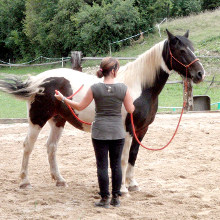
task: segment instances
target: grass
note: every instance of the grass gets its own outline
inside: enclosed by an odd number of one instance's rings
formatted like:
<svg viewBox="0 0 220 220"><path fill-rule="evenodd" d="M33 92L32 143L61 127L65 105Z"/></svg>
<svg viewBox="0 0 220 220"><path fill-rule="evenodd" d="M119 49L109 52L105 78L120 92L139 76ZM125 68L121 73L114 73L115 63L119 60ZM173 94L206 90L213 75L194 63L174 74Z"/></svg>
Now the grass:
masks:
<svg viewBox="0 0 220 220"><path fill-rule="evenodd" d="M202 13L198 15L194 15L187 17L177 19L164 23L160 26L161 30L161 39L156 29L155 34L151 34L145 37L144 43L125 47L118 52L112 52L112 56L117 57L135 57L143 53L154 45L167 37L165 29L167 29L174 34L182 35L190 28L190 38L194 44L196 55L200 56L202 55L211 56L220 56L220 32L216 30L220 30L220 10L215 11ZM0 118L26 118L26 103L23 101L17 100L10 96L0 92ZM162 92L159 97L159 106L174 107L181 107L182 105L183 88L181 84L166 84ZM12 74L25 77L30 74L35 75L52 68L61 68L61 63L56 65L35 67L10 67L12 68L5 67L0 68L0 79L8 75L6 74ZM197 85L193 84L193 95L208 95L211 99L211 103L220 102L220 83L215 83L209 89L210 83L204 82ZM220 69L219 67L220 59L200 58L200 59L204 66L207 75L206 80L211 81L215 75L215 81L220 81ZM82 63L84 67L99 65L100 61L87 61ZM177 80L181 80L180 76L176 73L172 73L169 79L170 81ZM218 104L210 106L212 110L218 110ZM120 61L120 65L124 65L127 61ZM103 57L110 55L104 53ZM66 67L70 67L70 63L68 63ZM161 108L160 111L168 111Z"/></svg>
<svg viewBox="0 0 220 220"><path fill-rule="evenodd" d="M14 98L7 94L0 92L0 118L25 118L27 117L26 102L22 100L18 100Z"/></svg>

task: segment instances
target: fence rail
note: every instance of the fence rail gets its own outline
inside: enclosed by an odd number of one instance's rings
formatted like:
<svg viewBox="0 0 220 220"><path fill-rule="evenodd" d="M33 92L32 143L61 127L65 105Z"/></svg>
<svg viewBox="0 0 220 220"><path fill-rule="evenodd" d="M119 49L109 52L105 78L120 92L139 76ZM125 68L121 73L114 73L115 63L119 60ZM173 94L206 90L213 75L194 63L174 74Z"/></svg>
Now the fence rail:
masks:
<svg viewBox="0 0 220 220"><path fill-rule="evenodd" d="M0 60L0 68L1 66L8 67L20 67L41 66L57 64L62 63L62 67L64 67L64 63L71 61L72 65L72 69L80 70L81 71L82 69L81 65L82 61L88 61L95 60L93 61L101 60L105 57L82 57L82 53L79 51L72 51L71 53L71 57L55 58L47 58L42 56L32 61L26 62L28 63L17 64L7 63L3 61ZM188 82L188 89L187 94L183 95L183 99L186 100L187 104L185 110L185 111L189 111L193 109L193 101L192 86L189 79ZM57 61L48 62L44 63L30 64L30 63L38 61L39 63L39 60L42 61L42 59L50 60L60 59ZM137 57L114 57L120 60L133 60L137 59ZM220 59L220 56L207 56L203 55L205 56L198 56L198 58L219 59ZM168 81L167 84L183 84L184 87L183 81ZM220 81L215 81L214 76L212 80L205 80L204 82L210 83L210 85L213 83L220 83ZM162 107L160 106L159 108L177 109L181 107ZM220 106L218 102L218 110Z"/></svg>
<svg viewBox="0 0 220 220"><path fill-rule="evenodd" d="M0 66L7 67L22 67L39 66L51 65L55 64L67 62L71 60L71 57L55 58L49 58L41 56L42 57L40 57L36 59L25 63L17 64L12 63L8 62L7 62L0 60ZM38 60L41 58L49 60L56 59L60 59L59 61L55 61L43 63L31 64L32 63ZM101 60L105 57L84 57L80 60L84 61L88 61L95 60L93 61L100 60ZM134 60L138 58L136 57L115 57L116 59L121 60ZM220 56L207 56L203 55L205 56L196 56L199 58L211 58L220 59Z"/></svg>

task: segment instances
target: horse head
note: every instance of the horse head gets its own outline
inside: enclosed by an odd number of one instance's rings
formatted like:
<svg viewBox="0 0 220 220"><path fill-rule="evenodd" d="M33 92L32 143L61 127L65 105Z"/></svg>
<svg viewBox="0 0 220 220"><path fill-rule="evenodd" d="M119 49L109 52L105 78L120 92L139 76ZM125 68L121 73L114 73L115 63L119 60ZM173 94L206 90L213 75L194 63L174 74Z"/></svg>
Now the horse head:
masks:
<svg viewBox="0 0 220 220"><path fill-rule="evenodd" d="M205 76L205 71L202 65L199 61L194 53L194 49L192 44L190 40L188 38L189 34L188 30L183 36L179 36L179 35L175 36L172 34L167 30L168 40L168 56L169 62L168 62L170 69L172 69L179 73L179 74L185 78L187 77L188 78L192 79L194 83L199 83L203 81Z"/></svg>

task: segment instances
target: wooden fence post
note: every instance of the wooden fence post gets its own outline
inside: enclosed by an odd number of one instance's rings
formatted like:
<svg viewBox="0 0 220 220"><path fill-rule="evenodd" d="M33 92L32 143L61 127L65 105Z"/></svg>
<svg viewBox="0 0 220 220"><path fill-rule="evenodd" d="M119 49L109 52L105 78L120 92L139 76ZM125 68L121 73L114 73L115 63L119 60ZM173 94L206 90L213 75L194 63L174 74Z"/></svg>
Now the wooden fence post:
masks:
<svg viewBox="0 0 220 220"><path fill-rule="evenodd" d="M82 58L83 56L81 51L71 51L71 57L72 69L75 70L83 72L82 71L82 65L81 67Z"/></svg>
<svg viewBox="0 0 220 220"><path fill-rule="evenodd" d="M183 83L183 99L184 103L186 100L186 105L184 109L185 112L192 111L193 109L193 90L192 81L191 79L187 79L187 92L185 92L186 88L185 87L185 83Z"/></svg>

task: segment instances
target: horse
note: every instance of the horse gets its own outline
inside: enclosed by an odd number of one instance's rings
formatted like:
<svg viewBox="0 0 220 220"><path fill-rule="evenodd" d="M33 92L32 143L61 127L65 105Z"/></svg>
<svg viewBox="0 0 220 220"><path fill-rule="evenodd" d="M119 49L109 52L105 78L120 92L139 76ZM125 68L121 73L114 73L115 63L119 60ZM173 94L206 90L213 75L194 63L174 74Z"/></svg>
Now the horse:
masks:
<svg viewBox="0 0 220 220"><path fill-rule="evenodd" d="M46 144L51 176L56 182L56 186L66 186L66 182L60 173L56 159L57 146L66 122L83 131L90 132L90 126L82 123L73 117L66 105L58 100L54 97L55 90L59 90L66 97L72 95L83 83L84 87L72 98L76 101L80 101L84 96L91 85L103 81L95 76L90 74L66 68L59 68L46 71L35 76L30 77L25 81L13 76L0 81L0 90L16 97L27 101L28 117L28 132L23 144L23 157L20 175L21 180L20 184L20 188L30 188L31 184L28 178L28 161L38 136L41 130L47 122L50 124L50 133ZM116 80L127 85L134 101L135 109L133 116L136 133L137 137L141 142L147 132L149 125L154 121L156 113L158 109L158 97L170 75L171 69L180 74L184 78L190 78L194 83L198 83L202 82L205 76L205 71L201 63L196 57L192 43L188 38L189 30L183 35L174 35L166 29L167 34L167 38L156 44L151 48L139 56L136 60L129 62L120 68L117 75ZM127 194L131 191L139 190L139 186L134 177L134 168L139 148L139 144L134 137L130 117L123 107L122 110L122 116L126 132L125 143L123 150L121 162L122 166L122 179L121 192ZM94 101L87 108L79 112L73 109L76 115L82 120L90 123L94 120L95 112Z"/></svg>

